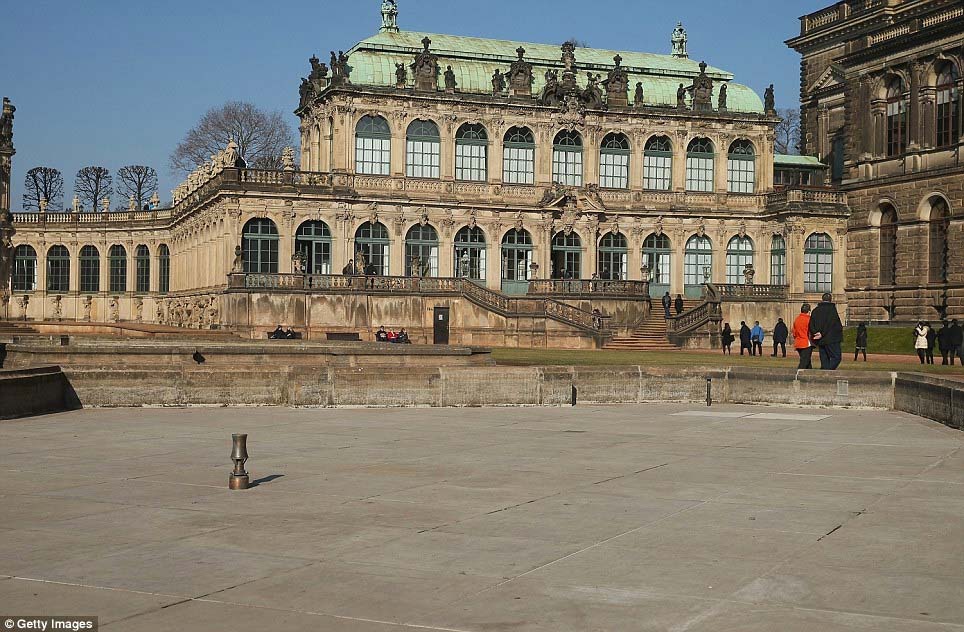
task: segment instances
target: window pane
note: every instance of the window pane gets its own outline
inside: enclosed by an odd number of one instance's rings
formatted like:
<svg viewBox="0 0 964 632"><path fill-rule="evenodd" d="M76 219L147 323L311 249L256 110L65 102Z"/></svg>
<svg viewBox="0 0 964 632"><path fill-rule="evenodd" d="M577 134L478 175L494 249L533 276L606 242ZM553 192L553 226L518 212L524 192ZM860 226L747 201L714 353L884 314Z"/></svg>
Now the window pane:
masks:
<svg viewBox="0 0 964 632"><path fill-rule="evenodd" d="M665 191L671 189L672 181L672 157L668 155L651 154L647 153L644 159L644 180L643 185L645 189Z"/></svg>
<svg viewBox="0 0 964 632"><path fill-rule="evenodd" d="M751 159L739 158L730 158L727 163L728 171L728 191L734 193L753 193L755 182L755 161Z"/></svg>
<svg viewBox="0 0 964 632"><path fill-rule="evenodd" d="M629 187L629 157L628 153L613 153L603 150L600 155L600 186L604 188L611 188L624 189Z"/></svg>
<svg viewBox="0 0 964 632"><path fill-rule="evenodd" d="M514 184L533 184L534 180L534 148L528 147L513 147L507 145L504 150L503 179L505 183Z"/></svg>
<svg viewBox="0 0 964 632"><path fill-rule="evenodd" d="M457 140L456 145L456 179L464 181L485 181L487 178L486 161L487 151L487 146L474 143L469 144Z"/></svg>
<svg viewBox="0 0 964 632"><path fill-rule="evenodd" d="M582 186L583 170L583 156L581 151L566 150L556 148L553 152L553 181L568 186Z"/></svg>
<svg viewBox="0 0 964 632"><path fill-rule="evenodd" d="M714 186L714 159L710 157L705 157L687 156L686 183L686 187L688 191L703 192L709 192L713 191Z"/></svg>

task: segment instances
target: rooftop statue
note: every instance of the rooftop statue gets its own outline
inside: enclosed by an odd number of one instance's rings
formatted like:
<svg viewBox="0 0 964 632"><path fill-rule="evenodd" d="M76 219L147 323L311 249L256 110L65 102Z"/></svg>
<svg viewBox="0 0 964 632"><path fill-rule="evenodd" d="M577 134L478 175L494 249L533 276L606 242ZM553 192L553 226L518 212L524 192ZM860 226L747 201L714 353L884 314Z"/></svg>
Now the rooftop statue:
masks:
<svg viewBox="0 0 964 632"><path fill-rule="evenodd" d="M532 64L524 61L525 49L521 47L516 50L518 59L512 63L508 76L510 90L511 96L527 96L531 95L531 90L534 79L532 69Z"/></svg>
<svg viewBox="0 0 964 632"><path fill-rule="evenodd" d="M381 15L382 21L380 31L385 32L398 32L397 19L398 12L396 0L383 0L381 8Z"/></svg>
<svg viewBox="0 0 964 632"><path fill-rule="evenodd" d="M775 104L774 85L771 83L765 92L764 99L764 108L766 113L770 114L775 113Z"/></svg>
<svg viewBox="0 0 964 632"><path fill-rule="evenodd" d="M505 81L505 77L500 69L496 69L493 74L492 79L492 86L494 95L501 95L505 89L506 82Z"/></svg>
<svg viewBox="0 0 964 632"><path fill-rule="evenodd" d="M431 39L426 36L422 41L423 49L420 53L416 55L415 61L410 65L413 71L415 82L415 89L421 91L433 91L437 90L437 80L439 71L439 67L437 61L437 56L430 52Z"/></svg>
<svg viewBox="0 0 964 632"><path fill-rule="evenodd" d="M692 103L694 110L712 110L712 104L713 81L706 73L707 64L704 62L700 62L700 74L695 78L694 82L688 90L691 91L693 96Z"/></svg>
<svg viewBox="0 0 964 632"><path fill-rule="evenodd" d="M407 69L404 63L395 63L396 69L396 87L400 88L404 88L407 83Z"/></svg>
<svg viewBox="0 0 964 632"><path fill-rule="evenodd" d="M719 89L718 96L718 110L727 110L727 83L722 83Z"/></svg>
<svg viewBox="0 0 964 632"><path fill-rule="evenodd" d="M633 103L634 107L642 107L644 104L644 91L642 82L637 82L636 84Z"/></svg>
<svg viewBox="0 0 964 632"><path fill-rule="evenodd" d="M628 99L629 77L626 69L621 66L622 58L618 53L613 59L615 64L614 68L609 72L608 77L603 83L606 88L607 105L611 106L617 106L624 107L628 105Z"/></svg>
<svg viewBox="0 0 964 632"><path fill-rule="evenodd" d="M12 148L14 114L16 109L8 98L4 97L2 101L2 113L0 113L0 148L5 147Z"/></svg>
<svg viewBox="0 0 964 632"><path fill-rule="evenodd" d="M457 85L455 74L451 66L447 66L444 76L445 88L449 91L454 91Z"/></svg>
<svg viewBox="0 0 964 632"><path fill-rule="evenodd" d="M677 26L673 31L671 39L672 56L677 58L688 59L687 45L688 39L686 31L683 27L682 23L678 22Z"/></svg>

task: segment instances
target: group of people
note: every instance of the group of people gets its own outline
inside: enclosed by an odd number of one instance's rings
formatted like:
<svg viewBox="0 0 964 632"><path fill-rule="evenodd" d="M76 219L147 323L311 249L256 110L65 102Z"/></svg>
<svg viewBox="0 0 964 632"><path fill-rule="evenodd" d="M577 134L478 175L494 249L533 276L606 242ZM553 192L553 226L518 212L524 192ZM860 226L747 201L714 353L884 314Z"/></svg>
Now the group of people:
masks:
<svg viewBox="0 0 964 632"><path fill-rule="evenodd" d="M398 332L386 330L384 326L381 326L376 333L376 342L384 342L406 344L412 344L408 334L404 328L400 329Z"/></svg>
<svg viewBox="0 0 964 632"><path fill-rule="evenodd" d="M926 321L919 321L914 331L914 346L921 364L935 364L934 355L935 345L939 350L942 357L942 366L955 365L955 358L959 359L964 366L964 331L956 318L949 323L943 320L941 329L937 331Z"/></svg>
<svg viewBox="0 0 964 632"><path fill-rule="evenodd" d="M759 322L755 320L753 328L749 327L745 321L741 321L739 332L740 344L740 355L763 356L763 344L765 340L765 333ZM774 328L773 337L773 350L772 357L777 357L778 347L782 346L783 357L786 357L786 344L788 331L782 317ZM732 355L732 345L736 338L729 323L725 323L721 334L724 355Z"/></svg>
<svg viewBox="0 0 964 632"><path fill-rule="evenodd" d="M286 330L282 325L279 324L274 331L269 334L268 338L273 340L292 339L297 339L298 335L289 326Z"/></svg>
<svg viewBox="0 0 964 632"><path fill-rule="evenodd" d="M671 311L675 308L676 315L679 316L684 311L684 300L681 294L677 294L677 298L673 299L668 291L666 291L661 300L665 318L668 319L672 317Z"/></svg>

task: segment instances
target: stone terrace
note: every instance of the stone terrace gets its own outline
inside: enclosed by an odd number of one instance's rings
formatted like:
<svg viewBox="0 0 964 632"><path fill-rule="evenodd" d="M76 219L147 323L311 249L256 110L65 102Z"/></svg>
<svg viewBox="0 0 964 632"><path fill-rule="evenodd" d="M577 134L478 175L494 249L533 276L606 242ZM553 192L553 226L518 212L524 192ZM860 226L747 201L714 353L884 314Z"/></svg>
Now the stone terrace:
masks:
<svg viewBox="0 0 964 632"><path fill-rule="evenodd" d="M569 408L349 410L209 409L87 410L0 424L0 614L97 614L104 630L332 630L353 632L522 630L571 631L944 631L964 629L964 434L902 413L678 405ZM248 469L260 485L245 492L227 491L231 431L250 432Z"/></svg>

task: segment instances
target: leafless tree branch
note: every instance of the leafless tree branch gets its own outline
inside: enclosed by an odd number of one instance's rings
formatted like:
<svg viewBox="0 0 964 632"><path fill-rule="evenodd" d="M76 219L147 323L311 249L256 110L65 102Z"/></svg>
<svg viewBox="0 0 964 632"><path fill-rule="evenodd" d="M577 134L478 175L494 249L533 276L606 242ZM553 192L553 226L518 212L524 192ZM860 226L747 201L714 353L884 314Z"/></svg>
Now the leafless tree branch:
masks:
<svg viewBox="0 0 964 632"><path fill-rule="evenodd" d="M135 206L139 211L147 203L152 195L157 191L158 183L156 171L151 167L139 165L131 165L120 168L117 173L118 181L117 193L120 199L120 205L126 209L130 196L134 197Z"/></svg>
<svg viewBox="0 0 964 632"><path fill-rule="evenodd" d="M800 110L792 108L778 110L778 114L781 118L781 122L776 126L775 133L775 150L777 154L799 154L800 133L801 129Z"/></svg>
<svg viewBox="0 0 964 632"><path fill-rule="evenodd" d="M47 167L35 167L27 172L25 179L25 190L23 198L23 210L40 211L40 200L46 200L50 210L61 210L63 201L63 177L59 170Z"/></svg>
<svg viewBox="0 0 964 632"><path fill-rule="evenodd" d="M112 176L107 168L96 166L89 166L81 169L77 172L74 185L74 193L79 199L83 207L96 212L102 208L103 199L109 200L113 192L112 183Z"/></svg>

